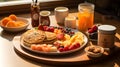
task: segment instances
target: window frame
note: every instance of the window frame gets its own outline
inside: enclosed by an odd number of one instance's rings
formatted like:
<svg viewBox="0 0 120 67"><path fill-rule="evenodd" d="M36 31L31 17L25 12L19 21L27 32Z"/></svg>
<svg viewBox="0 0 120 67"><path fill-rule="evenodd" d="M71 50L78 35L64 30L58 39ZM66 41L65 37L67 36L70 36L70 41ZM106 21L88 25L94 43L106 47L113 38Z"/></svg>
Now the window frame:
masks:
<svg viewBox="0 0 120 67"><path fill-rule="evenodd" d="M0 13L1 15L5 14L16 13L29 13L30 12L30 8L31 2L25 2L21 1L21 3L19 0L19 3L14 1L13 2L9 2L9 5L8 3L8 2L4 3L6 2L2 3L1 2L0 9ZM52 10L56 7L61 6L72 7L70 8L78 6L79 3L84 2L84 0L49 0L51 1L46 1L40 2L40 10L47 10L45 9L50 10ZM4 5L7 4L8 4L8 5Z"/></svg>

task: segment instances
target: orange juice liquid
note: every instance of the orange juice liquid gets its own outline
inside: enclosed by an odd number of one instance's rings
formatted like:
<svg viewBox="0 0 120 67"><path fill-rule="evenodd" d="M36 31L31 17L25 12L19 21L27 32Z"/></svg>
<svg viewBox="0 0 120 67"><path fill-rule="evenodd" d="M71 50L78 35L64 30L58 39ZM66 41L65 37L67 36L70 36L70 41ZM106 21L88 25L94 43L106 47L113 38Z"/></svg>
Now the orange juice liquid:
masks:
<svg viewBox="0 0 120 67"><path fill-rule="evenodd" d="M94 13L92 12L85 11L83 12L79 12L78 15L78 28L79 30L84 32L88 30L89 27L90 29L93 25L94 20L93 22L94 18Z"/></svg>

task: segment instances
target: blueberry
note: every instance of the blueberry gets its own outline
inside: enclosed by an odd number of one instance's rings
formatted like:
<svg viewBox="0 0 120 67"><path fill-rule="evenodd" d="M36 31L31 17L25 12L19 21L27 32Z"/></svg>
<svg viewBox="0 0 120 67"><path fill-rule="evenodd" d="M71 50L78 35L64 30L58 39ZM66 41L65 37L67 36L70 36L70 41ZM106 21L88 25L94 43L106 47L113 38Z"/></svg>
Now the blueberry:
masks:
<svg viewBox="0 0 120 67"><path fill-rule="evenodd" d="M92 33L89 34L90 39L97 39L98 37L98 33L96 32Z"/></svg>
<svg viewBox="0 0 120 67"><path fill-rule="evenodd" d="M70 32L72 30L70 28L66 28L66 30Z"/></svg>

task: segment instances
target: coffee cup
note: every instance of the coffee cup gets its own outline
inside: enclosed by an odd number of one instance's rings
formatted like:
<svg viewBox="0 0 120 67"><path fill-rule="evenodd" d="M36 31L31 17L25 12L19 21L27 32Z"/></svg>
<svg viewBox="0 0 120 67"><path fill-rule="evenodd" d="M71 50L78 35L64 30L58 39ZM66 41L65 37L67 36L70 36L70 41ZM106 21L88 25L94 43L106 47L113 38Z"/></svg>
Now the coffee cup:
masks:
<svg viewBox="0 0 120 67"><path fill-rule="evenodd" d="M69 9L66 7L56 7L54 11L55 12L55 16L56 20L59 25L64 25L65 17L67 17L69 13Z"/></svg>

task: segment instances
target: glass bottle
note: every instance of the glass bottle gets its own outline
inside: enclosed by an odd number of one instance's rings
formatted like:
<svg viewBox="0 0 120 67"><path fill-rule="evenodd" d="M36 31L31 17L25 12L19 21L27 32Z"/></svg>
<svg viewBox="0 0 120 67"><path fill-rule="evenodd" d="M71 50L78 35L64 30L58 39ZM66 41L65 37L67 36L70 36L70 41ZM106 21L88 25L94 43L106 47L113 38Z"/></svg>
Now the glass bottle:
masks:
<svg viewBox="0 0 120 67"><path fill-rule="evenodd" d="M41 11L40 14L40 21L41 25L46 26L50 26L50 21L49 14L50 16L50 11Z"/></svg>
<svg viewBox="0 0 120 67"><path fill-rule="evenodd" d="M37 2L32 2L31 5L31 21L32 27L38 27L39 25L39 15L40 17L39 13L40 9L39 4L39 2L35 3Z"/></svg>

